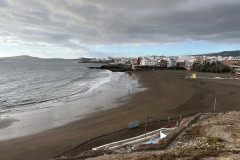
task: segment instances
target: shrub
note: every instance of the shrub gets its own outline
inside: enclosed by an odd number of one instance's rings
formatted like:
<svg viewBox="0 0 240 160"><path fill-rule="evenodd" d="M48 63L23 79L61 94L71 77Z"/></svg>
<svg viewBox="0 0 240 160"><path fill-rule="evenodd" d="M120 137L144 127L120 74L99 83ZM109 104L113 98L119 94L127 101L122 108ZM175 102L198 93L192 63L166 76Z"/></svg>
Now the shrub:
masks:
<svg viewBox="0 0 240 160"><path fill-rule="evenodd" d="M191 71L192 69L192 71L205 72L219 73L223 73L230 72L233 70L228 66L226 66L220 63L221 62L216 62L210 63L208 62L204 64L193 64Z"/></svg>

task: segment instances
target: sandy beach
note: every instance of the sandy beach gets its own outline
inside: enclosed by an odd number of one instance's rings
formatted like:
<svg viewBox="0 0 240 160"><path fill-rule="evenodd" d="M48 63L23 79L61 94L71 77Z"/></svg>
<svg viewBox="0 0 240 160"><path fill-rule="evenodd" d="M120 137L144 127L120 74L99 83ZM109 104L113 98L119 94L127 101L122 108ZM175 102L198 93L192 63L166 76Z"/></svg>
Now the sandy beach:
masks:
<svg viewBox="0 0 240 160"><path fill-rule="evenodd" d="M13 159L25 160L29 159L47 159L56 156L57 152L59 154L88 139L99 135L117 130L128 126L128 122L135 120L140 120L140 122L146 122L146 116L163 119L167 119L167 117L175 117L192 113L203 112L212 112L213 110L214 98L213 89L215 90L217 101L216 112L220 112L234 110L240 110L240 80L199 79L185 79L185 77L189 76L194 72L184 71L144 71L140 72L133 72L138 78L142 86L148 90L129 95L127 99L125 98L118 100L119 107L114 108L92 114L82 120L76 121L67 125L25 137L13 139L6 141L1 141L0 146L0 159L8 160ZM112 137L110 136L80 148L79 151L89 149L92 147L96 146L119 139L123 139L130 136L143 132L142 127L129 131L123 132L117 137ZM226 75L207 73L197 73L197 76L205 77L230 76ZM13 121L7 121L0 126L0 128L10 126ZM120 105L121 101L126 101L126 104ZM153 129L157 126L149 127L149 130Z"/></svg>

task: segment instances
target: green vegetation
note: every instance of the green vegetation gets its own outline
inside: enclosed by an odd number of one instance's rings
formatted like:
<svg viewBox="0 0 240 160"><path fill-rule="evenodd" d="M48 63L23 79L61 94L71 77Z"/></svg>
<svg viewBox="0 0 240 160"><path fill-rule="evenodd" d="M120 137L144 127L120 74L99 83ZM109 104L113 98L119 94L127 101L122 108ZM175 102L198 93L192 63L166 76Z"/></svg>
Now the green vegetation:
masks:
<svg viewBox="0 0 240 160"><path fill-rule="evenodd" d="M219 142L223 142L222 141L220 138L216 137L210 137L208 136L206 140L206 144L207 143L212 147L216 147L221 148L224 146Z"/></svg>
<svg viewBox="0 0 240 160"><path fill-rule="evenodd" d="M167 142L162 142L159 144L159 148L164 149L166 148L167 144Z"/></svg>
<svg viewBox="0 0 240 160"><path fill-rule="evenodd" d="M201 137L201 131L203 127L204 126L198 125L196 125L191 128L192 129L187 130L183 136L184 139L188 139L189 140L195 137Z"/></svg>
<svg viewBox="0 0 240 160"><path fill-rule="evenodd" d="M219 73L223 73L230 72L232 71L230 67L228 66L226 66L222 64L219 61L217 62L210 63L208 62L204 64L193 64L191 71L192 69L192 71L205 72Z"/></svg>

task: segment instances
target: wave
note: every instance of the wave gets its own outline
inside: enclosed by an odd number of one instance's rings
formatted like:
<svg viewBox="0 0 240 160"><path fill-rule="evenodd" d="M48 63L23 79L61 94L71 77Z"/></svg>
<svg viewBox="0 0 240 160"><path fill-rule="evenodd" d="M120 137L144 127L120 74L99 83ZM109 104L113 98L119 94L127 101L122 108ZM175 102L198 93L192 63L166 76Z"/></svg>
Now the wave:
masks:
<svg viewBox="0 0 240 160"><path fill-rule="evenodd" d="M111 80L112 74L112 72L110 71L105 71L110 75L107 77L103 78L99 78L95 81L98 81L90 85L90 87L88 91L89 92L90 92L101 86L106 83L107 83Z"/></svg>
<svg viewBox="0 0 240 160"><path fill-rule="evenodd" d="M54 96L55 97L49 97L47 94L47 98L32 98L26 99L19 101L7 101L5 100L0 107L1 109L0 114L9 113L9 112L13 113L21 111L26 111L36 109L47 108L50 106L52 107L64 103L81 98L91 96L95 94L99 94L97 92L101 86L111 81L112 73L111 71L101 71L101 73L97 72L99 73L95 76L96 78L90 80L86 78L85 77L85 81L83 81L84 78L79 77L71 80L66 85L66 83L57 87L57 91L53 92ZM74 88L78 81L82 84L78 86L75 90L71 90L71 88ZM107 77L100 78L96 76L100 76L104 74L106 76L107 74ZM68 91L64 91L64 86L67 86ZM60 94L58 96L57 94L59 90ZM86 83L83 87L83 82Z"/></svg>

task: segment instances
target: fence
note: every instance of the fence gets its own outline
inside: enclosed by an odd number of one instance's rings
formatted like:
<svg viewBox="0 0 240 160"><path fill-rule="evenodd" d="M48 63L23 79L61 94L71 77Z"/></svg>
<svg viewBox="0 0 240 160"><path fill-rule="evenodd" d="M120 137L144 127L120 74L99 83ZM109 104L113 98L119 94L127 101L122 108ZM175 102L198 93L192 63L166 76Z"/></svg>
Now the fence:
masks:
<svg viewBox="0 0 240 160"><path fill-rule="evenodd" d="M91 142L99 139L105 137L112 135L117 134L123 131L129 130L133 130L130 128L126 128L118 129L117 127L117 130L112 132L108 133L105 132L104 134L91 138L89 138L83 142L77 145L74 145L77 143L73 143L71 147L71 149L67 149L67 150L61 153L57 152L55 157L52 158L58 158L65 155L72 153L75 153L76 150L84 146L85 145L89 144ZM150 116L147 116L146 118L146 122L142 123L140 123L140 126L159 124L163 122L166 122L170 124L170 123L175 124L179 122L184 118L192 116L198 113L191 113L193 114L182 115L184 116L180 115L178 117L170 118L168 115L167 119L162 119Z"/></svg>

